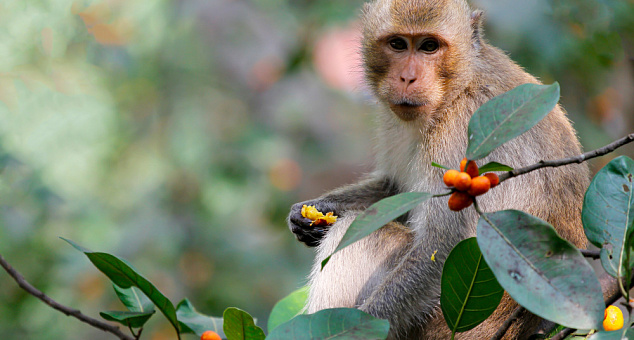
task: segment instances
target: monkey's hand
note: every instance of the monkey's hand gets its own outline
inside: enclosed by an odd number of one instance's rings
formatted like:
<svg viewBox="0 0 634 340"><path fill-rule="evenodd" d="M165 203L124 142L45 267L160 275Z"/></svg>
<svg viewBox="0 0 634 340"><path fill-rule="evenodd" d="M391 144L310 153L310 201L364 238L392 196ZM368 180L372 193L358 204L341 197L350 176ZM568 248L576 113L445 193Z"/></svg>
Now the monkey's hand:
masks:
<svg viewBox="0 0 634 340"><path fill-rule="evenodd" d="M308 247L313 247L317 246L326 233L329 226L320 225L320 226L315 225L311 219L302 216L301 210L304 205L313 206L319 211L324 213L328 212L332 212L336 215L338 215L335 203L329 200L323 199L316 199L294 204L291 208L291 211L288 218L289 227L299 241L305 243Z"/></svg>

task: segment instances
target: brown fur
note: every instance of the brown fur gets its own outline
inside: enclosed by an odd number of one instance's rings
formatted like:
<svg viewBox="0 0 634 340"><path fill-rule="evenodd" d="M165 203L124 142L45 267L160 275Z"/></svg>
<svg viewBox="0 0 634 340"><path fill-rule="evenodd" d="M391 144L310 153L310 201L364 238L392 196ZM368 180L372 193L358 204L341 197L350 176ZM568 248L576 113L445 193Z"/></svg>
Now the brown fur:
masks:
<svg viewBox="0 0 634 340"><path fill-rule="evenodd" d="M472 208L457 213L449 211L446 198L429 200L412 210L403 224L392 223L335 255L321 272L320 261L332 252L357 213L381 198L400 192L419 191L437 193L446 191L442 179L443 170L431 166L432 161L455 167L464 156L467 144L467 126L472 113L489 99L524 83L539 83L501 51L487 44L481 33L481 11L472 12L464 0L377 0L366 5L362 16L364 24L363 54L368 82L385 109L378 118L376 171L362 183L341 189L309 202L338 212L342 217L325 235L319 246L311 277L311 289L307 308L309 312L335 307L356 307L391 322L390 339L448 339L450 335L439 308L440 278L443 263L452 247L463 239L474 236L478 217ZM586 241L580 221L581 201L589 180L587 165L572 165L565 167L544 169L507 181L477 200L485 212L512 209L522 210L552 223L560 235L579 247L585 247ZM479 164L494 160L517 168L547 159L557 159L581 153L574 131L563 110L558 105L545 119L532 129L497 149ZM436 37L444 45L437 53L404 58L385 46L395 34L417 39L421 36ZM471 331L457 335L459 339L485 339L492 336L517 305L506 295L501 305L489 319ZM525 339L540 320L526 312L509 331L504 339ZM399 86L399 77L413 66L421 72L419 78L409 86ZM403 109L393 103L400 98L419 99L428 105ZM300 227L292 217L298 205L291 212L291 229L300 237L307 227ZM436 251L436 261L429 258Z"/></svg>

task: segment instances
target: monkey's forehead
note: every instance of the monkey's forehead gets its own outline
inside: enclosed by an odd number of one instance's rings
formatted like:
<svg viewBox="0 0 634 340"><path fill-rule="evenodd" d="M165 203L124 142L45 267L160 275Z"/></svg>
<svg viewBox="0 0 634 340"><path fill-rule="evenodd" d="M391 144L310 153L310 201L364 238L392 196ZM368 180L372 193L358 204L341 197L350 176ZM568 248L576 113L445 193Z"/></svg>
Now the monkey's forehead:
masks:
<svg viewBox="0 0 634 340"><path fill-rule="evenodd" d="M425 33L436 33L441 32L449 38L469 36L471 30L470 19L471 9L465 0L376 0L365 5L362 16L364 27L364 34L368 37L378 37L396 33L408 33L412 34Z"/></svg>

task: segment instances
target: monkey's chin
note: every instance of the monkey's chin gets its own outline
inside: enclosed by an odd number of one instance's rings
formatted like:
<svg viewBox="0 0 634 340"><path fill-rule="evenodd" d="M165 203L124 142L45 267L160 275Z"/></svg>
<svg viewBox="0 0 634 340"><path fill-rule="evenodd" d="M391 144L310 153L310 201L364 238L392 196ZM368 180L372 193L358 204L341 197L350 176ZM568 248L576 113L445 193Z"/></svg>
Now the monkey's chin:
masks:
<svg viewBox="0 0 634 340"><path fill-rule="evenodd" d="M427 105L423 104L397 103L399 104L391 103L389 106L392 112L399 118L404 121L411 121L415 120L420 117L425 115L427 113L428 109Z"/></svg>

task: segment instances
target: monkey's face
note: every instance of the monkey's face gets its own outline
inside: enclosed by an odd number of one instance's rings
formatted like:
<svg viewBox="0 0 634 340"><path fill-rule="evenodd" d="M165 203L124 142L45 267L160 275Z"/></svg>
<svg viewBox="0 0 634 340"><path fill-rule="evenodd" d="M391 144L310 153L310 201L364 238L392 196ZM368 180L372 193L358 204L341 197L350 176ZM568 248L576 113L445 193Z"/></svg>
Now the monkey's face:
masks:
<svg viewBox="0 0 634 340"><path fill-rule="evenodd" d="M366 58L366 68L370 74L368 78L380 99L388 105L392 111L402 120L409 121L421 118L425 119L434 113L442 101L444 92L445 78L443 74L443 64L444 56L447 50L447 43L441 38L433 35L417 34L398 34L379 38L371 48L374 49L374 58Z"/></svg>

